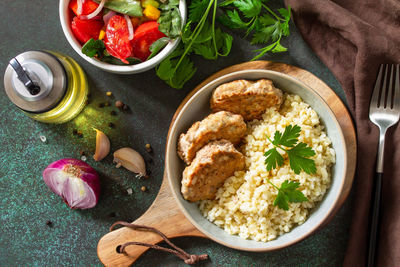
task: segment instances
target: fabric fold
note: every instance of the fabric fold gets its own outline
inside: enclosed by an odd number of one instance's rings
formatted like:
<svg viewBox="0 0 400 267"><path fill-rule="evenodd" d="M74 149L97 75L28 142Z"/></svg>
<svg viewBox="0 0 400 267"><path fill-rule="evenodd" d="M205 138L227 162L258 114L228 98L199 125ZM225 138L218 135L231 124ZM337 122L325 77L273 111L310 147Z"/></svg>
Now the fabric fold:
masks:
<svg viewBox="0 0 400 267"><path fill-rule="evenodd" d="M369 232L369 215L375 171L375 166L379 129L369 121L369 106L371 94L376 80L379 64L400 64L400 1L394 0L285 0L286 4L291 6L295 23L304 39L337 78L345 91L350 110L356 123L358 143L358 161L356 175L353 185L354 197L353 215L348 246L343 266L366 266ZM400 144L400 128L397 124L386 135L385 165L383 183L383 191L377 260L379 266L400 266Z"/></svg>

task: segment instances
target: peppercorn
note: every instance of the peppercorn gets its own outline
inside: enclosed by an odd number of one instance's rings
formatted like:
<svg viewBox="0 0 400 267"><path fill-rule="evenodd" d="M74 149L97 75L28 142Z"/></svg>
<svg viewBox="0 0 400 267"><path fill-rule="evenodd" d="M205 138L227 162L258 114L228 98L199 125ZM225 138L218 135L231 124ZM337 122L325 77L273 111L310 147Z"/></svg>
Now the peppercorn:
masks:
<svg viewBox="0 0 400 267"><path fill-rule="evenodd" d="M78 137L81 138L83 137L83 133L80 131L78 131L77 134Z"/></svg>
<svg viewBox="0 0 400 267"><path fill-rule="evenodd" d="M105 104L102 102L103 103L99 103L98 106L99 108L103 108Z"/></svg>
<svg viewBox="0 0 400 267"><path fill-rule="evenodd" d="M144 192L148 189L144 186L142 186L141 189L142 192Z"/></svg>
<svg viewBox="0 0 400 267"><path fill-rule="evenodd" d="M150 144L146 144L145 147L147 152L150 153L153 151L151 145Z"/></svg>
<svg viewBox="0 0 400 267"><path fill-rule="evenodd" d="M128 111L129 110L129 106L125 104L123 104L122 110L124 111Z"/></svg>
<svg viewBox="0 0 400 267"><path fill-rule="evenodd" d="M50 227L52 227L52 223L49 219L47 222L46 220L46 225Z"/></svg>
<svg viewBox="0 0 400 267"><path fill-rule="evenodd" d="M111 128L115 128L115 124L111 122L107 125Z"/></svg>
<svg viewBox="0 0 400 267"><path fill-rule="evenodd" d="M109 113L113 116L116 116L117 114L117 112L113 110Z"/></svg>
<svg viewBox="0 0 400 267"><path fill-rule="evenodd" d="M73 132L72 130L73 135L77 135L78 131L77 129L73 129Z"/></svg>
<svg viewBox="0 0 400 267"><path fill-rule="evenodd" d="M118 101L115 102L115 106L118 108L122 108L124 105L124 103L123 102L118 100Z"/></svg>
<svg viewBox="0 0 400 267"><path fill-rule="evenodd" d="M110 97L112 96L112 92L111 91L107 91L106 94L109 98Z"/></svg>
<svg viewBox="0 0 400 267"><path fill-rule="evenodd" d="M82 150L80 150L79 153L81 156L85 156L85 152Z"/></svg>
<svg viewBox="0 0 400 267"><path fill-rule="evenodd" d="M105 104L106 107L110 106L110 102L108 101L106 101Z"/></svg>

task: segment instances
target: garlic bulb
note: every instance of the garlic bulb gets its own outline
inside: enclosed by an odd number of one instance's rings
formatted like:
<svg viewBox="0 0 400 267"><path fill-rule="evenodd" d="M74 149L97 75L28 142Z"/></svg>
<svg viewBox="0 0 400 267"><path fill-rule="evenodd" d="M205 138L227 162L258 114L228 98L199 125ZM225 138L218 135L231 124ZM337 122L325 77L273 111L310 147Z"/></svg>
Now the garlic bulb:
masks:
<svg viewBox="0 0 400 267"><path fill-rule="evenodd" d="M116 166L118 169L121 165L122 166L132 172L137 173L141 176L146 176L146 169L145 162L143 158L138 152L131 148L127 147L124 148L118 149L118 150L114 152L114 162L118 164Z"/></svg>

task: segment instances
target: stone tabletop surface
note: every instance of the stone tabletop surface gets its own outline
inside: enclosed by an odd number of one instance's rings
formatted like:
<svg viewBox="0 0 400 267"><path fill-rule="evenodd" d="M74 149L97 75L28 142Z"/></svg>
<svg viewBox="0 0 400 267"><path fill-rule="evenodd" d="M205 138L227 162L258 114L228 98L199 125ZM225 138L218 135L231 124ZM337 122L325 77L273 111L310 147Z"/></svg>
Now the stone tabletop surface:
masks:
<svg viewBox="0 0 400 267"><path fill-rule="evenodd" d="M101 266L96 251L98 240L107 233L110 225L117 220L133 221L145 212L155 198L163 178L164 150L168 128L174 112L183 99L194 87L211 74L225 67L250 60L253 55L248 40L242 39L243 33L233 32L234 40L231 56L211 62L194 57L198 71L182 90L171 89L157 77L154 70L135 75L120 75L103 72L86 62L71 48L63 34L58 15L58 1L52 0L1 0L0 5L0 72L2 81L8 61L14 56L27 50L47 50L58 51L74 58L86 70L91 90L90 103L76 119L61 125L50 125L33 121L25 115L8 100L2 83L0 90L0 260L0 266ZM178 238L173 241L189 253L208 253L211 259L198 265L214 266L338 266L342 263L346 246L351 215L350 198L329 224L302 242L278 251L265 253L243 252L224 247L210 240L198 238ZM91 210L70 210L60 198L51 192L42 180L42 172L49 163L62 158L80 158L81 149L87 154L88 162L100 173L102 193L98 205ZM94 162L91 156L94 152L95 134L91 127L99 128L109 135L113 150L128 145L143 154L151 173L150 178L141 180L124 169L117 169L113 166L111 154L101 162ZM304 42L292 23L290 37L283 42L289 47L288 52L277 55L267 55L263 59L292 64L310 71L323 80L344 100L344 93L337 81ZM136 262L134 266L185 266L178 257L157 251L148 251ZM110 116L113 107L100 108L99 104L120 99L130 106L130 112ZM82 131L84 137L78 138L72 134L74 129ZM150 143L155 153L148 154L144 146ZM115 97L111 100L105 95L110 90ZM271 1L276 7L284 4L280 1ZM108 127L109 121L117 126L113 129ZM44 144L39 135L44 135L47 140ZM145 193L139 189L143 186L149 188ZM126 192L131 187L132 195ZM82 123L83 118L87 117L86 123ZM51 222L51 226L46 225L47 220Z"/></svg>

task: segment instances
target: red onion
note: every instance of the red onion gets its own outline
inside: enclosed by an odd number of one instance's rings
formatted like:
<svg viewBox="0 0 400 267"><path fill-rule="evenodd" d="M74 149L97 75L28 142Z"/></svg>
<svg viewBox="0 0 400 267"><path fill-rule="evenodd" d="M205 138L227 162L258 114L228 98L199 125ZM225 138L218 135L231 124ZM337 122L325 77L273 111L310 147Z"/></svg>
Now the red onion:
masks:
<svg viewBox="0 0 400 267"><path fill-rule="evenodd" d="M107 25L109 21L111 18L112 17L117 14L116 13L115 11L109 11L108 13L103 16L104 25Z"/></svg>
<svg viewBox="0 0 400 267"><path fill-rule="evenodd" d="M77 14L78 16L82 14L82 12L83 4L84 0L77 0L77 7L78 5L77 10Z"/></svg>
<svg viewBox="0 0 400 267"><path fill-rule="evenodd" d="M94 207L97 204L100 193L100 184L99 177L95 170L89 165L81 160L66 158L51 163L43 172L43 179L46 184L53 192L62 197L66 204L73 209L86 209Z"/></svg>
<svg viewBox="0 0 400 267"><path fill-rule="evenodd" d="M104 4L105 4L106 0L102 0L99 5L94 12L91 13L91 14L79 16L79 18L83 20L87 20L91 19L95 17L100 13L103 8Z"/></svg>
<svg viewBox="0 0 400 267"><path fill-rule="evenodd" d="M134 32L132 22L130 19L131 18L127 15L124 15L125 19L126 20L129 32L129 40L132 40L134 37Z"/></svg>

